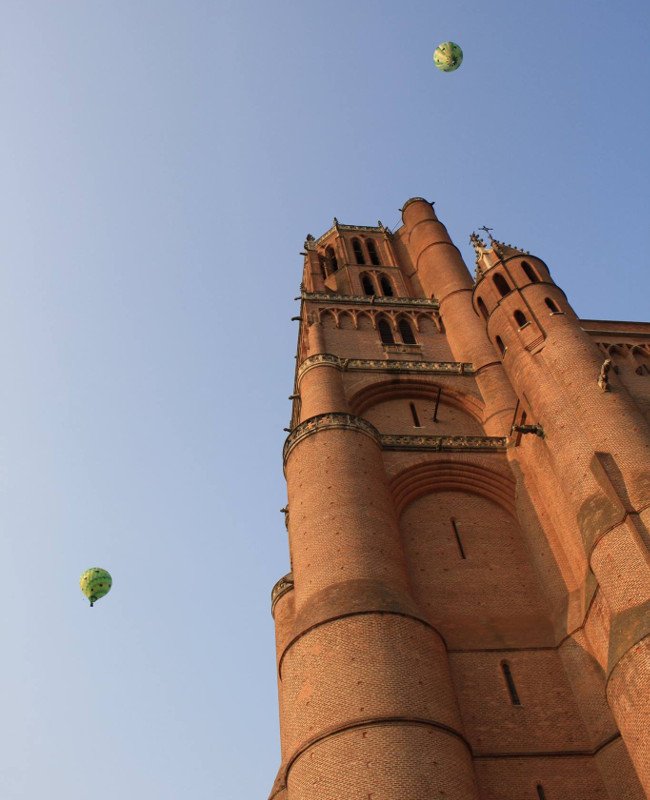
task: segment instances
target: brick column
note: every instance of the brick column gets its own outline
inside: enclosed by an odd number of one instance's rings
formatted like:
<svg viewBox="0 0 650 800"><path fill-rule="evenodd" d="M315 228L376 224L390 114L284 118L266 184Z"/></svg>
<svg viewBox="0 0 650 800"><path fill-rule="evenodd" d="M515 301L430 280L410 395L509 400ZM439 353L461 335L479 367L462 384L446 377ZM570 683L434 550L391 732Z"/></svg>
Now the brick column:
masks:
<svg viewBox="0 0 650 800"><path fill-rule="evenodd" d="M526 397L535 421L543 425L549 461L578 524L589 563L602 591L610 616L610 640L606 674L609 678L607 699L646 792L650 792L650 725L648 721L647 687L650 683L650 561L648 524L650 513L650 430L635 402L614 374L607 392L597 385L603 357L594 343L582 329L573 311L565 304L563 313L541 314L523 330L512 319L521 301L516 291L501 299L487 321L490 337L500 336L506 348L502 363L518 395ZM550 287L537 283L525 289L532 306L540 308ZM534 356L526 347L526 341L538 341ZM641 702L640 680L645 682L645 702Z"/></svg>
<svg viewBox="0 0 650 800"><path fill-rule="evenodd" d="M434 296L440 301L440 310L449 344L457 361L472 362L476 371L476 380L485 405L484 427L488 435L504 436L509 434L516 403L516 398L486 333L484 324L472 307L473 281L458 250L451 240L443 224L439 222L430 203L421 198L412 198L402 207L403 220L408 232L408 247L421 284L427 296Z"/></svg>
<svg viewBox="0 0 650 800"><path fill-rule="evenodd" d="M286 755L277 790L288 787L288 800L336 800L374 797L395 800L424 800L437 795L452 800L477 800L469 749L464 740L450 676L445 645L438 633L427 623L411 597L397 521L387 485L378 434L367 421L346 413L325 413L299 424L287 439L284 456L290 507L289 528L294 580L295 622L279 662L283 701L283 737Z"/></svg>

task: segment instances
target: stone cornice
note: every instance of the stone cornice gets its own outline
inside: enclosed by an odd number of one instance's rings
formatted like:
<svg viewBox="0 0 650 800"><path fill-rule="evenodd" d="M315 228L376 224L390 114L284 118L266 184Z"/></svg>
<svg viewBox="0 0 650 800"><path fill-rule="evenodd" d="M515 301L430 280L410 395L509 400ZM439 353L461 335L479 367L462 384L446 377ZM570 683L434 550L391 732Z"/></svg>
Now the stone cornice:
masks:
<svg viewBox="0 0 650 800"><path fill-rule="evenodd" d="M363 433L379 443L379 433L375 427L364 419L355 415L341 412L331 412L314 416L297 425L291 432L285 442L283 450L283 463L285 464L292 449L302 440L321 430L332 429L347 429Z"/></svg>
<svg viewBox="0 0 650 800"><path fill-rule="evenodd" d="M410 306L435 310L439 310L439 303L437 299L416 298L404 297L387 297L375 295L348 295L334 294L326 292L302 292L301 298L305 301L324 302L333 303L339 305L371 305L384 307L393 305L401 307Z"/></svg>
<svg viewBox="0 0 650 800"><path fill-rule="evenodd" d="M507 437L471 436L441 436L380 434L373 425L361 417L351 414L339 412L330 412L309 418L294 428L286 439L283 450L283 461L285 465L292 449L305 438L322 430L333 429L346 429L360 432L372 438L385 450L466 451L477 451L486 452L505 451L507 446Z"/></svg>
<svg viewBox="0 0 650 800"><path fill-rule="evenodd" d="M380 443L383 449L390 450L421 450L444 451L505 451L507 446L507 437L471 436L447 436L389 435L381 434Z"/></svg>
<svg viewBox="0 0 650 800"><path fill-rule="evenodd" d="M271 612L273 616L276 604L283 595L294 589L293 573L291 572L281 578L274 586L271 593Z"/></svg>
<svg viewBox="0 0 650 800"><path fill-rule="evenodd" d="M443 374L474 375L473 364L466 362L444 362L416 361L393 359L344 359L332 354L324 353L310 356L301 363L298 369L297 376L298 383L306 372L315 367L323 365L334 367L346 371L374 371L423 374Z"/></svg>
<svg viewBox="0 0 650 800"><path fill-rule="evenodd" d="M313 242L313 246L318 246L335 231L351 231L377 234L381 234L385 233L390 234L390 231L384 227L374 226L354 226L335 222L335 224Z"/></svg>

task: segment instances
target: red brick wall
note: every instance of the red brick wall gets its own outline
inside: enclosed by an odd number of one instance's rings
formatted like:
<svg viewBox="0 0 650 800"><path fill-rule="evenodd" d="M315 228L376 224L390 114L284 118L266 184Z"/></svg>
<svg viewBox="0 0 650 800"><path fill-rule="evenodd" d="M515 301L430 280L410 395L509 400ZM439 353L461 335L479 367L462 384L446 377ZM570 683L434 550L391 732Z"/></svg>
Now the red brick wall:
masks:
<svg viewBox="0 0 650 800"><path fill-rule="evenodd" d="M339 357L312 361L296 383L292 434L284 457L289 499L289 535L295 586L275 604L283 762L273 793L275 800L429 800L433 797L491 800L539 800L538 784L548 800L641 800L650 789L649 646L644 636L650 572L645 442L650 440L643 416L650 403L650 377L642 370L650 326L579 321L541 260L515 252L497 264L514 290L503 298L486 278L478 285L491 316L487 322L475 309L474 284L453 243L427 203L416 198L405 205L403 227L391 237L384 229L336 225L319 240L307 242L299 363L319 352ZM520 435L483 453L476 437L508 435L512 421L543 424L546 436ZM384 271L403 303L364 295L363 274L376 281ZM351 248L353 238L376 241L380 265L357 265ZM600 366L615 343L612 391L604 394L596 385ZM339 270L322 277L325 247L335 248ZM382 317L390 323L396 344L382 344L376 325ZM408 318L417 344L402 343L396 322ZM420 437L453 437L449 453ZM515 705L502 667L508 666L520 701ZM383 434L418 438L387 447ZM472 363L470 369L431 367L433 362ZM530 282L522 261L531 263L541 281ZM495 344L497 334L508 348L504 358ZM544 299L551 298L562 313L551 313ZM524 312L528 325L515 321L514 311ZM432 420L439 388L438 422Z"/></svg>

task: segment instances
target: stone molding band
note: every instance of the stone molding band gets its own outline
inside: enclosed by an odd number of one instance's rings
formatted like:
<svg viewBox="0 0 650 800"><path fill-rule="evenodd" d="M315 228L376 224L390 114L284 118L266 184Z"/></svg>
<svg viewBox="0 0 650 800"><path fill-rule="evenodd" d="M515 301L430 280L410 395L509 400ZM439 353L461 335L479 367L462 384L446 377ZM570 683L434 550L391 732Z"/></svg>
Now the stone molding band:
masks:
<svg viewBox="0 0 650 800"><path fill-rule="evenodd" d="M415 298L409 297L370 295L346 295L323 292L302 292L301 296L304 301L329 302L340 304L358 304L383 306L389 305L424 307L435 310L439 308L438 299ZM391 267L374 267L370 265L354 265L362 267L369 271L380 271L384 269L391 269Z"/></svg>
<svg viewBox="0 0 650 800"><path fill-rule="evenodd" d="M380 435L380 443L383 449L390 450L407 450L454 451L460 450L465 451L471 451L488 452L505 450L507 446L507 437L475 436L431 436L397 435Z"/></svg>
<svg viewBox="0 0 650 800"><path fill-rule="evenodd" d="M309 418L294 428L286 439L283 450L283 461L285 465L291 451L299 442L318 431L332 429L346 429L363 433L373 439L383 450L424 450L438 452L460 451L487 452L498 452L506 450L508 441L506 437L476 436L427 436L380 434L373 425L361 417L343 412L329 412Z"/></svg>
<svg viewBox="0 0 650 800"><path fill-rule="evenodd" d="M309 418L294 428L286 439L283 450L283 461L285 465L291 451L300 441L321 430L344 429L360 432L372 438L383 450L425 450L438 452L461 451L488 452L505 451L508 443L507 437L473 436L425 436L380 434L373 425L361 417L343 412L329 412Z"/></svg>
<svg viewBox="0 0 650 800"><path fill-rule="evenodd" d="M342 371L376 371L405 373L474 375L473 365L468 362L448 362L414 361L394 359L345 359L329 353L323 353L311 356L304 360L298 368L297 377L298 384L305 373L316 366L328 366L336 368Z"/></svg>
<svg viewBox="0 0 650 800"><path fill-rule="evenodd" d="M329 412L309 418L295 427L286 439L283 450L283 461L285 465L292 449L302 440L321 430L338 429L354 430L372 438L379 446L380 442L380 435L376 428L364 419L352 414L340 412Z"/></svg>
<svg viewBox="0 0 650 800"><path fill-rule="evenodd" d="M290 591L294 589L293 573L290 572L284 576L273 586L271 594L271 613L274 617L274 610L276 605L280 598Z"/></svg>

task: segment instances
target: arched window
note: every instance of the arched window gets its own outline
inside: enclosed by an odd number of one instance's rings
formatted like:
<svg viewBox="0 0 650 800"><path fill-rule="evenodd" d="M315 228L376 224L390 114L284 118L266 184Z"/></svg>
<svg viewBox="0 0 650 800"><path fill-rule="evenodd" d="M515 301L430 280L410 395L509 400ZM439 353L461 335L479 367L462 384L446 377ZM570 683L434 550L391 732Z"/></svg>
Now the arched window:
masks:
<svg viewBox="0 0 650 800"><path fill-rule="evenodd" d="M405 319L401 318L398 323L398 327L402 341L406 344L417 344L409 322Z"/></svg>
<svg viewBox="0 0 650 800"><path fill-rule="evenodd" d="M537 787L536 787L539 800L546 800L546 794L542 785L537 783Z"/></svg>
<svg viewBox="0 0 650 800"><path fill-rule="evenodd" d="M360 240L355 237L352 241L352 245L355 258L357 264L364 264L365 261L361 244Z"/></svg>
<svg viewBox="0 0 650 800"><path fill-rule="evenodd" d="M388 297L394 296L394 293L392 285L389 279L385 275L381 275L380 280L381 288L384 295Z"/></svg>
<svg viewBox="0 0 650 800"><path fill-rule="evenodd" d="M338 269L338 264L334 249L330 246L328 246L325 251L327 261L330 272L337 271Z"/></svg>
<svg viewBox="0 0 650 800"><path fill-rule="evenodd" d="M517 309L514 313L514 317L515 321L520 328L524 326L528 322L523 312Z"/></svg>
<svg viewBox="0 0 650 800"><path fill-rule="evenodd" d="M361 281L362 279L362 284L365 295L375 295L376 293L374 283L368 274L362 276Z"/></svg>
<svg viewBox="0 0 650 800"><path fill-rule="evenodd" d="M549 298L545 298L545 303L552 313L558 313L561 311L560 310L553 300Z"/></svg>
<svg viewBox="0 0 650 800"><path fill-rule="evenodd" d="M501 665L511 699L512 705L520 706L521 704L509 664L503 661Z"/></svg>
<svg viewBox="0 0 650 800"><path fill-rule="evenodd" d="M493 282L495 286L501 297L503 297L510 293L511 289L504 277L498 273L493 276Z"/></svg>
<svg viewBox="0 0 650 800"><path fill-rule="evenodd" d="M529 263L524 260L521 265L523 270L530 281L530 282L535 283L539 282L540 279L535 271Z"/></svg>
<svg viewBox="0 0 650 800"><path fill-rule="evenodd" d="M395 344L392 330L389 324L386 319L382 318L378 322L377 326L380 334L381 342L384 344Z"/></svg>
<svg viewBox="0 0 650 800"><path fill-rule="evenodd" d="M487 321L489 315L488 312L487 308L483 300L479 297L477 300L477 305L479 310L486 321Z"/></svg>
<svg viewBox="0 0 650 800"><path fill-rule="evenodd" d="M498 335L496 338L496 343L502 357L505 356L506 350L506 348L502 340Z"/></svg>
<svg viewBox="0 0 650 800"><path fill-rule="evenodd" d="M320 257L319 258L319 264L323 279L327 279L328 275L327 267L326 265L326 261L322 256Z"/></svg>
<svg viewBox="0 0 650 800"><path fill-rule="evenodd" d="M378 266L380 263L375 243L374 241L369 239L366 243L371 264Z"/></svg>

